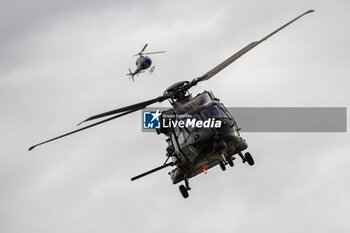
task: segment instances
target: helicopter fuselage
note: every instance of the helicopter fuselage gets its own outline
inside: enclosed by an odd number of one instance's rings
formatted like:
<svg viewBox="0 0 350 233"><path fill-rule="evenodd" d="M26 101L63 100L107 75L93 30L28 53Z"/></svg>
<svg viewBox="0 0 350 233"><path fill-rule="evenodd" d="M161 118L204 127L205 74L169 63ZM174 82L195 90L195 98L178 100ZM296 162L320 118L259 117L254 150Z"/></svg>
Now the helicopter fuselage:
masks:
<svg viewBox="0 0 350 233"><path fill-rule="evenodd" d="M164 125L170 126L156 132L165 134L168 138L167 156L171 157L176 168L169 172L173 185L187 178L193 177L217 165L221 162L225 162L227 157L231 157L235 154L244 150L247 148L247 144L240 136L236 121L233 118L222 103L209 92L204 92L193 98L189 96L182 101L178 101L173 103L174 108L167 110L162 113L162 118ZM186 122L180 128L181 124L168 123L178 121ZM202 122L208 122L207 127L204 127L206 123L194 124L199 121Z"/></svg>
<svg viewBox="0 0 350 233"><path fill-rule="evenodd" d="M146 69L150 67L152 63L151 59L147 56L141 56L137 59L136 64L137 68L139 68L140 66L141 70L142 70Z"/></svg>
<svg viewBox="0 0 350 233"><path fill-rule="evenodd" d="M152 60L147 56L144 56L140 55L140 56L136 61L136 65L137 67L135 71L130 73L129 75L133 76L132 77L141 72L144 70L148 69L152 64Z"/></svg>

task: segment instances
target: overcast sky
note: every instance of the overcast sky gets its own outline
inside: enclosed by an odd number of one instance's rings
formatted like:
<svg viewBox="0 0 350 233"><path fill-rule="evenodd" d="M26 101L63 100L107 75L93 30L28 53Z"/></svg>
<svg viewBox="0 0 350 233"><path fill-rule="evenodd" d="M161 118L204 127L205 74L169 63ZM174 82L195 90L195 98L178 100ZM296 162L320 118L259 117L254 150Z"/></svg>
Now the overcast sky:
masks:
<svg viewBox="0 0 350 233"><path fill-rule="evenodd" d="M183 199L178 190L178 185L172 185L166 169L134 182L130 182L131 177L161 164L166 160L164 136L140 132L140 114L136 113L106 124L43 146L28 153L28 146L74 129L77 123L91 115L159 96L169 86L175 82L200 76L247 44L264 36L308 9L316 9L315 13L306 16L258 46L213 78L193 88L193 94L211 89L227 107L350 107L349 80L350 2L345 0L229 1L212 0L198 1L87 1L1 0L0 5L0 134L1 138L0 149L0 233L135 232L250 232L288 233L303 232L350 232L349 133L242 133L257 164L252 167L237 161L234 167L222 172L218 166L190 180L192 188L189 199ZM135 57L129 56L138 52L148 42L147 51L166 50L168 53L151 56L156 68L153 75L143 74L132 84L125 75L129 67L135 70Z"/></svg>

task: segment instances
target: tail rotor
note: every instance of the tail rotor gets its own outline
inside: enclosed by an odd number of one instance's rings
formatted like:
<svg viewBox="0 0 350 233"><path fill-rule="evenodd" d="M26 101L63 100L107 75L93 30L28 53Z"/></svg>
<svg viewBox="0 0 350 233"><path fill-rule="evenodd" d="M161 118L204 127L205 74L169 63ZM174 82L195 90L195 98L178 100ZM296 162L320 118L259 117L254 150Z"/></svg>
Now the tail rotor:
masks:
<svg viewBox="0 0 350 233"><path fill-rule="evenodd" d="M129 73L127 74L129 77L129 81L131 79L134 83L134 74L129 67Z"/></svg>

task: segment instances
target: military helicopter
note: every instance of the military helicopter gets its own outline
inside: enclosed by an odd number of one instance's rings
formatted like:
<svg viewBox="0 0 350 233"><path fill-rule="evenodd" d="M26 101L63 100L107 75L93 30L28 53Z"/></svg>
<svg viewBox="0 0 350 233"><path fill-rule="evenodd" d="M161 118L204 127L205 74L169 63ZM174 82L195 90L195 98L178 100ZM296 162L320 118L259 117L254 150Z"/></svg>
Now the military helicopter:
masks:
<svg viewBox="0 0 350 233"><path fill-rule="evenodd" d="M168 145L166 149L166 154L167 158L163 165L131 178L132 181L167 167L172 166L176 167L168 173L174 185L184 180L184 185L179 185L179 190L184 198L188 197L190 188L189 183L189 179L217 165L221 167L222 170L226 170L226 165L234 166L233 160L237 154L240 157L243 163L247 163L252 166L255 162L250 152L242 153L248 146L247 142L241 137L237 123L221 102L209 90L199 94L194 97L189 93L189 89L201 82L209 79L246 53L267 39L303 16L313 12L314 10L307 11L261 39L253 42L249 44L215 67L200 77L195 78L191 81L183 81L175 83L166 89L162 95L156 98L145 101L121 108L95 115L84 120L80 124L102 118L106 118L105 119L73 131L37 144L28 149L31 150L38 146L98 125L145 108L152 104L168 100L173 107L161 113L156 112L154 118L161 117L164 125L168 124L168 127L161 127L155 131L159 134L163 134L167 137L166 141ZM214 121L215 125L208 123L212 126L205 128L196 123ZM187 124L180 124L179 121L187 122ZM171 162L167 161L171 158Z"/></svg>
<svg viewBox="0 0 350 233"><path fill-rule="evenodd" d="M133 73L129 67L129 73L127 74L134 82L134 76L142 72L143 72L149 68L149 70L150 74L154 72L155 66L152 66L151 68L152 60L147 56L143 56L145 55L163 53L165 53L165 51L161 51L144 53L144 51L148 45L147 42L140 52L134 55L135 56L139 56L137 60L136 59L136 64L137 68L136 69Z"/></svg>

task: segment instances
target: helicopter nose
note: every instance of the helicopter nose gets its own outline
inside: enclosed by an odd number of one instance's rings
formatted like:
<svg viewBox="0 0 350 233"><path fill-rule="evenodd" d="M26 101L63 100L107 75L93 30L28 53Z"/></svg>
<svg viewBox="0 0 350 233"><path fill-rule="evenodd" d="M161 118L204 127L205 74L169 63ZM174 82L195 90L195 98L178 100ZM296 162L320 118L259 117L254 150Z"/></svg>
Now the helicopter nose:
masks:
<svg viewBox="0 0 350 233"><path fill-rule="evenodd" d="M236 146L236 151L242 151L246 149L247 149L248 145L246 141L242 138L240 136L239 141Z"/></svg>

